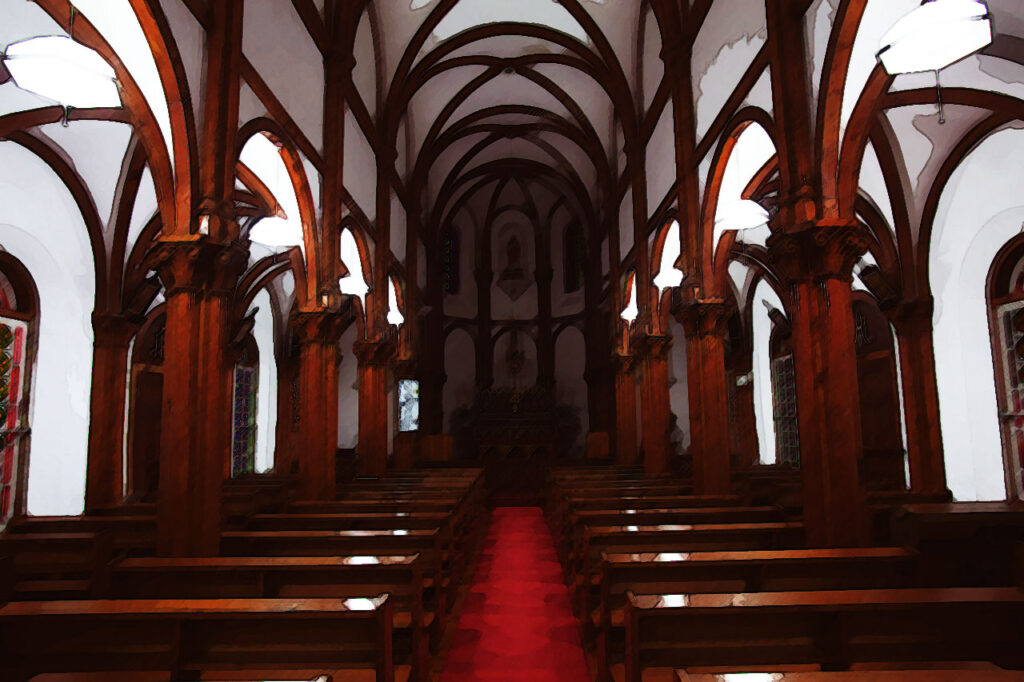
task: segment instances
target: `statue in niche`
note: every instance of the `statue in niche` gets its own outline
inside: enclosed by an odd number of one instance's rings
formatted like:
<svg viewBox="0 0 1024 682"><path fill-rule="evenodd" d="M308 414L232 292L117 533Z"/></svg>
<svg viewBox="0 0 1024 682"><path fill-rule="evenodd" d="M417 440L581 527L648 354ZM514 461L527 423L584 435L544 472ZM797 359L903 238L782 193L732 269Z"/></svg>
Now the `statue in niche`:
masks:
<svg viewBox="0 0 1024 682"><path fill-rule="evenodd" d="M525 269L522 263L522 247L517 237L513 235L508 240L505 247L506 257L506 263L504 268L501 272L497 283L499 288L507 294L511 300L516 301L533 283L527 278Z"/></svg>

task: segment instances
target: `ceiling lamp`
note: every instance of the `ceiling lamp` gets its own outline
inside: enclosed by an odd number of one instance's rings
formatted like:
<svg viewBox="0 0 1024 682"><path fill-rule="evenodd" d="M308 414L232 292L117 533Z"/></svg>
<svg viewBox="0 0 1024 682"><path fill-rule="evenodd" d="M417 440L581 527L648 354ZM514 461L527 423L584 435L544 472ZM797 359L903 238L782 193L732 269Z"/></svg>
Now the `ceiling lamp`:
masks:
<svg viewBox="0 0 1024 682"><path fill-rule="evenodd" d="M66 36L44 36L17 42L8 46L2 57L5 66L18 87L54 101L66 108L80 108L120 107L122 103L114 70L98 53Z"/></svg>
<svg viewBox="0 0 1024 682"><path fill-rule="evenodd" d="M768 223L770 217L768 211L754 200L739 200L730 202L718 208L716 219L716 232L723 230L743 230L756 228Z"/></svg>
<svg viewBox="0 0 1024 682"><path fill-rule="evenodd" d="M397 298L397 290L394 278L389 278L389 290L388 301L387 322L392 325L399 326L403 324L405 319L399 309Z"/></svg>
<svg viewBox="0 0 1024 682"><path fill-rule="evenodd" d="M944 110L939 74L940 70L988 46L993 40L991 15L985 2L981 0L930 0L901 18L882 38L877 56L887 73L894 75L935 71L938 94L939 124L945 124Z"/></svg>
<svg viewBox="0 0 1024 682"><path fill-rule="evenodd" d="M631 325L636 319L638 315L637 295L636 288L635 275L632 275L630 281L630 297L627 306L621 313L621 318Z"/></svg>
<svg viewBox="0 0 1024 682"><path fill-rule="evenodd" d="M932 71L938 71L989 45L993 40L991 18L986 2L979 0L931 0L901 18L882 38L877 56L885 69L891 75Z"/></svg>

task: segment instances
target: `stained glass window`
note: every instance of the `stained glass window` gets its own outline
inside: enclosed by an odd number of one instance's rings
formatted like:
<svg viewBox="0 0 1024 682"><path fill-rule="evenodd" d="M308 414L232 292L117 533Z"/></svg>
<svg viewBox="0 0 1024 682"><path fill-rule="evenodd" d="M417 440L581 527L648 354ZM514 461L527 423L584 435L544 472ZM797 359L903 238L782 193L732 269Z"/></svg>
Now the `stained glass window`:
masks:
<svg viewBox="0 0 1024 682"><path fill-rule="evenodd" d="M564 291L569 294L582 288L583 284L584 258L585 258L583 233L578 223L573 223L566 228L563 247L564 273Z"/></svg>
<svg viewBox="0 0 1024 682"><path fill-rule="evenodd" d="M795 378L795 364L792 354L772 360L772 390L775 426L777 461L781 464L800 466L800 447Z"/></svg>
<svg viewBox="0 0 1024 682"><path fill-rule="evenodd" d="M419 411L419 380L399 380L398 385L399 415L399 432L418 431Z"/></svg>
<svg viewBox="0 0 1024 682"><path fill-rule="evenodd" d="M0 458L0 530L6 525L13 513L17 481L19 438L24 420L21 408L26 355L27 325L24 321L0 317L0 447L2 451Z"/></svg>
<svg viewBox="0 0 1024 682"><path fill-rule="evenodd" d="M256 367L236 365L234 375L232 454L232 477L254 472L255 466L256 414L258 376Z"/></svg>
<svg viewBox="0 0 1024 682"><path fill-rule="evenodd" d="M1024 496L1024 302L1018 301L1001 307L999 311L1000 331L1003 360L1005 403L1005 410L1002 420L1007 461L1012 480L1013 490L1017 497Z"/></svg>
<svg viewBox="0 0 1024 682"><path fill-rule="evenodd" d="M460 287L460 236L457 228L451 228L443 234L441 246L442 270L442 285L445 294L458 294Z"/></svg>

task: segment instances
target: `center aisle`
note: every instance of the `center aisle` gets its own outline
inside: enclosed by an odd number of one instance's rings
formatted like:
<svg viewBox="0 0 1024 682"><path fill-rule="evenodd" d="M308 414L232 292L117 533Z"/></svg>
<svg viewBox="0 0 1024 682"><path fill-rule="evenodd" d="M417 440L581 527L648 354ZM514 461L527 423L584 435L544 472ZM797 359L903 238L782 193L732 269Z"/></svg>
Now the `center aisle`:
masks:
<svg viewBox="0 0 1024 682"><path fill-rule="evenodd" d="M497 681L586 682L590 679L568 595L552 540L540 509L535 507L499 507L494 510L480 561L456 627L440 682Z"/></svg>

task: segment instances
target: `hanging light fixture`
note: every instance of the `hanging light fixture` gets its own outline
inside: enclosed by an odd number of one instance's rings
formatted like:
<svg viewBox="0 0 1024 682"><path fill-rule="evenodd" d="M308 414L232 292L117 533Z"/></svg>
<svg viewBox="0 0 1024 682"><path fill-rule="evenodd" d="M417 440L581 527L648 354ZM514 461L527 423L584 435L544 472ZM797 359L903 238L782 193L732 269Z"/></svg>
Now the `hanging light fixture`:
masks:
<svg viewBox="0 0 1024 682"><path fill-rule="evenodd" d="M66 36L42 36L10 44L2 56L3 63L18 87L55 102L66 108L111 108L123 106L114 70L98 53Z"/></svg>
<svg viewBox="0 0 1024 682"><path fill-rule="evenodd" d="M898 20L881 39L877 58L888 74L895 75L935 71L941 124L945 122L939 71L990 45L993 39L992 18L987 5L983 0L930 0Z"/></svg>

